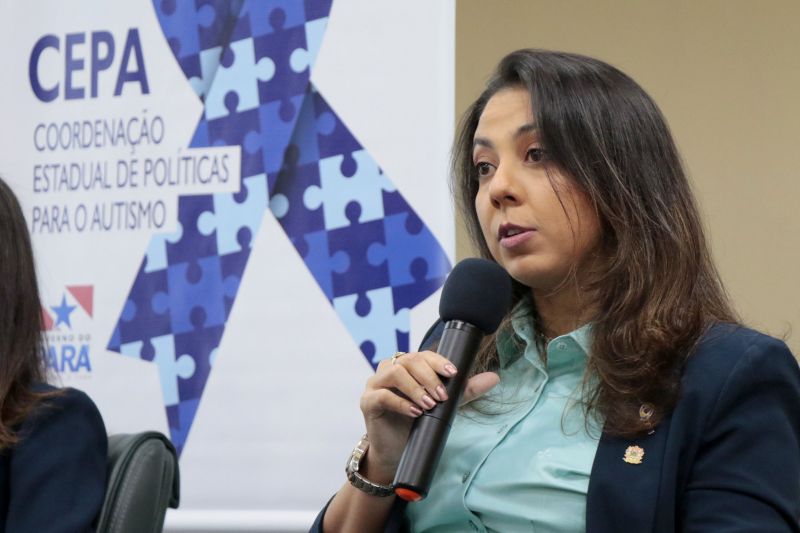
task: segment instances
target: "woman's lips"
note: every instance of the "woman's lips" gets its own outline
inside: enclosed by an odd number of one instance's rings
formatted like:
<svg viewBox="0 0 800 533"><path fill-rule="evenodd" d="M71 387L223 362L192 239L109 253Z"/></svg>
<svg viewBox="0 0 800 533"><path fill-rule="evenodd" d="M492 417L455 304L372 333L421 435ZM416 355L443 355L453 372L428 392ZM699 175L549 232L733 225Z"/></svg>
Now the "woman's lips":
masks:
<svg viewBox="0 0 800 533"><path fill-rule="evenodd" d="M507 249L515 248L521 245L533 236L536 231L536 228L526 228L513 224L505 223L507 224L502 224L498 230L498 237L500 241L500 246Z"/></svg>
<svg viewBox="0 0 800 533"><path fill-rule="evenodd" d="M536 231L535 229L520 229L512 235L501 237L499 241L502 247L508 249L512 249L521 245L533 237Z"/></svg>

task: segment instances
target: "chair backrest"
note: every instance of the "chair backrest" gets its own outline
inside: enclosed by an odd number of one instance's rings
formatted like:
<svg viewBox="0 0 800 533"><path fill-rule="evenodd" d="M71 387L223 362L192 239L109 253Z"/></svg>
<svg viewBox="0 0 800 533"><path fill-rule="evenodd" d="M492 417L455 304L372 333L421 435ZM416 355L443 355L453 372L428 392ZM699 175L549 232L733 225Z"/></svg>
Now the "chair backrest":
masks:
<svg viewBox="0 0 800 533"><path fill-rule="evenodd" d="M109 436L108 450L109 474L107 493L97 523L96 533L154 533L162 531L167 507L177 508L179 503L179 470L176 452L171 442L161 433L151 431L134 434L117 434Z"/></svg>

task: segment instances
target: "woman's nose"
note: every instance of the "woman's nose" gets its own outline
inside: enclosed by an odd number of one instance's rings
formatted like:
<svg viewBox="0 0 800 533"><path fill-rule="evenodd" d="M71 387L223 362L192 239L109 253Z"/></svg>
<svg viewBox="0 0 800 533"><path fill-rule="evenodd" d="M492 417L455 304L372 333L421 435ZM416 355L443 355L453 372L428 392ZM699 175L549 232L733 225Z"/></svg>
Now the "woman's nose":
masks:
<svg viewBox="0 0 800 533"><path fill-rule="evenodd" d="M489 184L489 193L493 205L498 208L504 205L513 205L519 202L520 196L514 174L513 169L506 165L499 165Z"/></svg>

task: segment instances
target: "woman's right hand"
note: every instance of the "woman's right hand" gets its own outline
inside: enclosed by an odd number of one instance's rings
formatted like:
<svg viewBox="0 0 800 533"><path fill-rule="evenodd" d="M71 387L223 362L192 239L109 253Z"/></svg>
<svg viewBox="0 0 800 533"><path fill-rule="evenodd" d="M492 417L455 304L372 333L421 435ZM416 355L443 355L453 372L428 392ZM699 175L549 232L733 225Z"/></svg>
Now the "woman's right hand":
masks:
<svg viewBox="0 0 800 533"><path fill-rule="evenodd" d="M406 353L396 358L381 361L374 375L368 381L360 402L370 443L370 447L366 457L366 472L368 479L376 483L390 484L393 479L407 440L413 420L434 407L437 401L447 401L447 394L441 378L454 376L458 372L448 359L432 351ZM499 383L499 376L491 371L475 375L468 380L461 402L466 403L485 393Z"/></svg>

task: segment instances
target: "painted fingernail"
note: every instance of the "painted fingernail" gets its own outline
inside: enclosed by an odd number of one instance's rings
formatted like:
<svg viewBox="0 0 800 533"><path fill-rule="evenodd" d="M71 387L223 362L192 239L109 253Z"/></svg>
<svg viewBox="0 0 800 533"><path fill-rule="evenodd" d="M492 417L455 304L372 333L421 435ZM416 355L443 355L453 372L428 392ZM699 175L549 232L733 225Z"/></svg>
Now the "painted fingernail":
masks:
<svg viewBox="0 0 800 533"><path fill-rule="evenodd" d="M440 401L446 401L448 398L446 391L442 385L438 385L436 388L436 392L438 396Z"/></svg>
<svg viewBox="0 0 800 533"><path fill-rule="evenodd" d="M409 409L410 412L413 417L418 417L422 415L423 411L418 407L414 405L411 405Z"/></svg>
<svg viewBox="0 0 800 533"><path fill-rule="evenodd" d="M444 366L446 373L450 376L454 376L457 372L457 370L455 366L449 363Z"/></svg>
<svg viewBox="0 0 800 533"><path fill-rule="evenodd" d="M421 400L427 409L432 409L436 404L434 400L427 395L424 395Z"/></svg>

